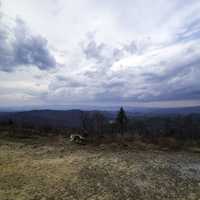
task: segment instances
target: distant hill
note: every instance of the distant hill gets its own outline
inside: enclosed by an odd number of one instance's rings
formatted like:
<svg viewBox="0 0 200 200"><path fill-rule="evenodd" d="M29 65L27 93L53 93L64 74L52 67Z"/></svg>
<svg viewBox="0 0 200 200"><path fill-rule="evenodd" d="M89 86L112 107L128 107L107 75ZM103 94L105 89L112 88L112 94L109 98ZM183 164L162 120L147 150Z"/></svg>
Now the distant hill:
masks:
<svg viewBox="0 0 200 200"><path fill-rule="evenodd" d="M72 128L75 127L80 127L81 125L81 110L69 110L65 111L45 110L33 110L33 111L13 112L0 112L0 122L5 122L11 120L17 124L21 124L32 125L42 127L40 126L55 127L65 128L68 127ZM110 112L102 111L102 112L108 119L113 118L113 116L112 112ZM89 114L90 114L96 111L83 111Z"/></svg>
<svg viewBox="0 0 200 200"><path fill-rule="evenodd" d="M188 107L172 108L131 108L127 108L129 115L133 116L142 115L181 115L196 114L200 114L200 106L195 106L197 107Z"/></svg>
<svg viewBox="0 0 200 200"><path fill-rule="evenodd" d="M13 121L18 124L24 124L38 126L42 126L61 127L77 127L80 125L81 121L80 122L81 111L79 110L60 111L46 110L36 110L34 111L12 112L2 113L0 115L0 121L3 121L11 119Z"/></svg>
<svg viewBox="0 0 200 200"><path fill-rule="evenodd" d="M81 110L65 110L67 111L59 110L33 110L33 111L11 112L0 112L0 122L5 122L11 120L18 124L24 124L28 125L41 126L46 127L44 126L57 127L77 127L81 126ZM127 113L128 117L143 116L156 116L177 115L200 114L200 107L196 107L176 108L132 108L128 107L130 108L125 108ZM116 115L117 111L113 111L101 111L108 120L114 119ZM94 111L86 111L84 112L91 113L96 112Z"/></svg>

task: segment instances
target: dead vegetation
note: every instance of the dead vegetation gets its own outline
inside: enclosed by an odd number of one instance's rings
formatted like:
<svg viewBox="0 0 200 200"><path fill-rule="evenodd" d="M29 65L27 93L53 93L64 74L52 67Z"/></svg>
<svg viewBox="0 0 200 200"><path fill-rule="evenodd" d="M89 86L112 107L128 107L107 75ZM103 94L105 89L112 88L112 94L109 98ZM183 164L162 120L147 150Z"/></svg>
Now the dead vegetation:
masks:
<svg viewBox="0 0 200 200"><path fill-rule="evenodd" d="M148 144L138 139L132 140L107 142L99 144L89 144L81 146L71 143L65 138L60 136L53 138L44 137L17 139L4 137L0 138L0 200L100 200L138 200L142 199L153 200L161 199L194 200L200 199L200 157L199 153L179 149L175 151L173 149L160 148L161 145L166 146L170 144L174 146L175 141L170 140L162 141L158 140L156 144Z"/></svg>

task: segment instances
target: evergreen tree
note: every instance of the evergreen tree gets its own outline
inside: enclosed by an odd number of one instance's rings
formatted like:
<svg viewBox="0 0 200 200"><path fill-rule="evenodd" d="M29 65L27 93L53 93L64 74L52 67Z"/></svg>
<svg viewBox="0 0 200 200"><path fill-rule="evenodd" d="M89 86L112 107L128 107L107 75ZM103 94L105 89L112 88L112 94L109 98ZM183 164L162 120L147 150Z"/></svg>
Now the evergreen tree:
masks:
<svg viewBox="0 0 200 200"><path fill-rule="evenodd" d="M119 127L120 133L122 135L124 135L124 131L126 128L128 119L124 110L123 107L121 107L117 115L116 121Z"/></svg>

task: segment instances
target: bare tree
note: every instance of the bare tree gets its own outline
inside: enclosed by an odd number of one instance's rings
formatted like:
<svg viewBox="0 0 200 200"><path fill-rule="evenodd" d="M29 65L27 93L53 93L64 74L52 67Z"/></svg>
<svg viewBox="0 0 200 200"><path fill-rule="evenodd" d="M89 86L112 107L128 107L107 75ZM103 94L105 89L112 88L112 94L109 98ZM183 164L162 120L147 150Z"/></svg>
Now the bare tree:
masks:
<svg viewBox="0 0 200 200"><path fill-rule="evenodd" d="M91 122L90 118L89 113L84 111L81 111L80 117L81 123L81 127L82 131L85 135L86 132L87 134L90 128L90 120Z"/></svg>
<svg viewBox="0 0 200 200"><path fill-rule="evenodd" d="M93 115L94 128L95 132L99 135L97 136L101 136L103 135L104 127L106 123L106 119L104 115L100 112L95 112Z"/></svg>

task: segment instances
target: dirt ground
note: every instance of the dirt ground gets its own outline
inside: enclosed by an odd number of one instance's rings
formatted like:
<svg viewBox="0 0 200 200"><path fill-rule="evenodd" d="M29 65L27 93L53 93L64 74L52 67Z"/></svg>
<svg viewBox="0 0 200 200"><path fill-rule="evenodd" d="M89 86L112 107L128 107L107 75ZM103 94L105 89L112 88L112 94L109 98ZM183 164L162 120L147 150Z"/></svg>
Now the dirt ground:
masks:
<svg viewBox="0 0 200 200"><path fill-rule="evenodd" d="M181 150L181 151L160 150L149 145L140 145L132 143L128 145L121 146L115 143L96 145L85 145L81 146L71 143L66 140L55 142L46 138L24 139L16 139L0 138L0 200L143 200L171 199L184 200L200 200L200 154Z"/></svg>

